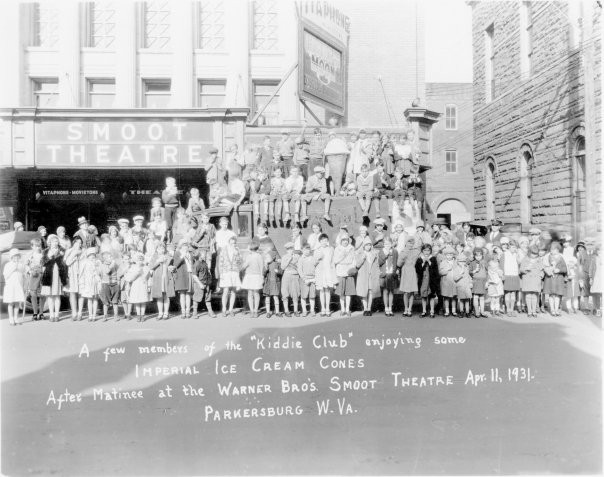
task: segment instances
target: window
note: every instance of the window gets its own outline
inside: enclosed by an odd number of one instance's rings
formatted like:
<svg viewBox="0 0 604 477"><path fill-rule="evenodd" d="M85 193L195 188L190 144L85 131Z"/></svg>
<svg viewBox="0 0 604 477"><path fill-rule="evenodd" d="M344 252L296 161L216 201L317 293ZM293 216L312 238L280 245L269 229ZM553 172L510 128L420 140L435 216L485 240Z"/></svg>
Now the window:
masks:
<svg viewBox="0 0 604 477"><path fill-rule="evenodd" d="M457 110L456 105L451 104L446 106L445 111L445 130L457 130Z"/></svg>
<svg viewBox="0 0 604 477"><path fill-rule="evenodd" d="M254 100L252 117L265 106L278 85L280 81L255 81L253 84L253 100ZM277 94L268 105L259 118L259 124L270 125L274 125L279 124L279 97Z"/></svg>
<svg viewBox="0 0 604 477"><path fill-rule="evenodd" d="M445 173L458 173L457 154L457 150L446 150L445 153Z"/></svg>
<svg viewBox="0 0 604 477"><path fill-rule="evenodd" d="M495 178L496 172L495 163L493 158L488 158L486 162L485 179L485 184L486 216L487 220L493 220L495 217Z"/></svg>
<svg viewBox="0 0 604 477"><path fill-rule="evenodd" d="M252 5L253 7L253 48L260 50L276 50L278 46L278 25L277 4L277 0L255 0Z"/></svg>
<svg viewBox="0 0 604 477"><path fill-rule="evenodd" d="M34 100L34 106L38 108L49 108L57 106L58 94L58 78L46 78L44 79L38 79L32 80L32 85Z"/></svg>
<svg viewBox="0 0 604 477"><path fill-rule="evenodd" d="M520 6L520 44L521 66L521 79L527 79L533 74L533 62L532 58L533 54L533 42L532 3L528 1L523 1Z"/></svg>
<svg viewBox="0 0 604 477"><path fill-rule="evenodd" d="M519 172L520 182L520 221L525 224L531 223L532 219L532 186L533 166L534 162L532 150L529 145L523 145L520 152L520 168Z"/></svg>
<svg viewBox="0 0 604 477"><path fill-rule="evenodd" d="M226 82L223 80L199 80L199 107L204 108L220 108L225 107L226 91Z"/></svg>
<svg viewBox="0 0 604 477"><path fill-rule="evenodd" d="M585 191L586 185L585 162L585 139L583 136L579 136L575 141L575 145L574 152L576 164L575 171L575 178L576 182L575 187L577 191Z"/></svg>
<svg viewBox="0 0 604 477"><path fill-rule="evenodd" d="M144 7L144 48L160 50L169 48L170 44L170 2L166 1L148 1L143 3Z"/></svg>
<svg viewBox="0 0 604 477"><path fill-rule="evenodd" d="M486 101L489 102L495 98L495 77L494 66L495 60L494 37L494 26L492 23L485 31L485 73Z"/></svg>
<svg viewBox="0 0 604 477"><path fill-rule="evenodd" d="M170 80L152 80L143 80L143 107L152 108L166 108L169 106L171 94L170 95L171 85Z"/></svg>
<svg viewBox="0 0 604 477"><path fill-rule="evenodd" d="M220 50L225 48L225 13L223 0L202 0L198 5L198 25L199 29L198 40L198 47L201 49Z"/></svg>
<svg viewBox="0 0 604 477"><path fill-rule="evenodd" d="M109 48L113 47L115 40L115 22L116 14L115 5L111 2L93 1L88 4L88 46L96 48Z"/></svg>
<svg viewBox="0 0 604 477"><path fill-rule="evenodd" d="M103 79L101 80L88 80L88 106L94 108L111 108L114 106L115 94L115 81L111 79Z"/></svg>
<svg viewBox="0 0 604 477"><path fill-rule="evenodd" d="M33 3L33 19L32 32L33 30L32 46L51 48L56 47L58 40L58 9L56 4L46 2L42 3Z"/></svg>

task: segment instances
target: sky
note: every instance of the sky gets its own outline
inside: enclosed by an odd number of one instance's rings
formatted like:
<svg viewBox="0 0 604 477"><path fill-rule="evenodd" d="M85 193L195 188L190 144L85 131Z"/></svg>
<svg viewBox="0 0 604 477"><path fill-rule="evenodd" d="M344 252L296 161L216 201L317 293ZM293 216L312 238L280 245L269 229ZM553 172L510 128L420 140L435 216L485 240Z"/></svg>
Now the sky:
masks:
<svg viewBox="0 0 604 477"><path fill-rule="evenodd" d="M428 0L423 1L425 12L425 82L472 82L472 36L471 7L467 5L466 0Z"/></svg>

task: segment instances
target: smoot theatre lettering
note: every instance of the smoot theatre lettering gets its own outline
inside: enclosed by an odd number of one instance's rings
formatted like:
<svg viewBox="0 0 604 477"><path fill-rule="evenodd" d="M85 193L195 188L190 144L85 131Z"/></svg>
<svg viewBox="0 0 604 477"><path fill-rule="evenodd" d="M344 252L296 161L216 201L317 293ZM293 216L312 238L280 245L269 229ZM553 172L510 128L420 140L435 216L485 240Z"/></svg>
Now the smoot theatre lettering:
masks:
<svg viewBox="0 0 604 477"><path fill-rule="evenodd" d="M35 124L36 142L35 158L36 166L50 168L115 168L203 167L208 162L209 150L213 143L213 123L205 121L152 121L148 120L126 121L96 121L48 121Z"/></svg>

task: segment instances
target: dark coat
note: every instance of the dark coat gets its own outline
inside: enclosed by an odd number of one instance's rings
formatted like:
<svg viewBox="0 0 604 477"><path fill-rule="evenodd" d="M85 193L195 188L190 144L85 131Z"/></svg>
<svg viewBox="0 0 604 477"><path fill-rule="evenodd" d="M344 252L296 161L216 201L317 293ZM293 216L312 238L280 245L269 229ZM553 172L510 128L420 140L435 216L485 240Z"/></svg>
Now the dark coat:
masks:
<svg viewBox="0 0 604 477"><path fill-rule="evenodd" d="M48 249L43 251L42 264L43 269L41 283L42 286L52 286L53 272L54 265L57 264L59 272L59 276L63 287L66 286L68 282L68 268L64 261L64 258L62 253L52 258L48 258Z"/></svg>
<svg viewBox="0 0 604 477"><path fill-rule="evenodd" d="M192 275L194 262L191 256L191 273L188 273L185 259L178 250L174 255L173 259L174 273L174 287L176 291L192 291Z"/></svg>
<svg viewBox="0 0 604 477"><path fill-rule="evenodd" d="M167 297L174 297L175 295L174 280L172 274L167 269L171 260L169 256L166 256L166 261L160 263L157 259L157 255L155 255L152 260L149 266L153 273L152 277L151 296L157 299L162 298L162 288Z"/></svg>
<svg viewBox="0 0 604 477"><path fill-rule="evenodd" d="M422 283L424 272L427 266L429 269L429 279L430 289L436 292L437 295L440 295L440 278L439 269L436 257L431 256L426 264L420 255L417 259L415 265L418 283L418 290L422 290Z"/></svg>

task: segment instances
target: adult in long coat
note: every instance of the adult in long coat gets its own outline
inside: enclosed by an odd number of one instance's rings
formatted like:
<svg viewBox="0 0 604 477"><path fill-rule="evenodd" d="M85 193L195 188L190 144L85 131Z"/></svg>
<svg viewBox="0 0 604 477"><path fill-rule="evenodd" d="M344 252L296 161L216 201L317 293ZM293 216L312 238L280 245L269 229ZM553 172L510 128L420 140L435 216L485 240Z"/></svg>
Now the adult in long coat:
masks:
<svg viewBox="0 0 604 477"><path fill-rule="evenodd" d="M378 254L371 242L366 242L362 251L358 252L356 258L356 265L358 269L356 287L357 295L362 298L364 309L363 316L372 316L371 309L373 298L379 294L380 290L379 284L380 272Z"/></svg>
<svg viewBox="0 0 604 477"><path fill-rule="evenodd" d="M58 237L52 234L48 239L48 248L44 250L41 262L42 267L41 290L41 294L47 297L47 301L49 308L50 321L58 321L60 306L60 298L63 292L63 288L68 285L68 268L64 260L64 253L59 244Z"/></svg>
<svg viewBox="0 0 604 477"><path fill-rule="evenodd" d="M175 296L174 278L169 269L171 258L167 253L165 244L163 242L158 245L150 262L149 267L152 272L151 297L156 300L158 308L158 320L164 319L168 319L169 305L170 298Z"/></svg>
<svg viewBox="0 0 604 477"><path fill-rule="evenodd" d="M426 316L427 305L430 301L430 317L434 319L434 312L436 300L440 292L440 279L439 266L437 260L432 254L432 247L429 243L422 246L421 252L415 263L415 267L418 285L419 294L422 299L422 317Z"/></svg>

